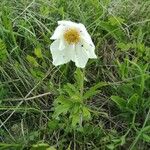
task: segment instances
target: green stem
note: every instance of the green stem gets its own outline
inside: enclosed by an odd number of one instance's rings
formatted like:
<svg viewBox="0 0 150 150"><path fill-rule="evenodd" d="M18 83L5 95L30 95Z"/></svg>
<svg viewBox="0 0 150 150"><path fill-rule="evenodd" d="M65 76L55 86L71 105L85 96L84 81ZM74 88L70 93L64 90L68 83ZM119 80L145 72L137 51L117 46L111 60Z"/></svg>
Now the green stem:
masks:
<svg viewBox="0 0 150 150"><path fill-rule="evenodd" d="M140 95L142 98L142 96L144 92L145 82L144 74L145 75L143 70L142 70L140 66L133 62L129 60L128 61L136 67L137 67L139 71L141 76L140 87ZM143 108L143 101L144 103L143 99L141 98L141 101L139 101L140 105L140 108L142 106Z"/></svg>
<svg viewBox="0 0 150 150"><path fill-rule="evenodd" d="M83 97L84 87L84 83L85 73L85 69L83 69L83 75L81 81L82 79L82 85L81 83L80 91L81 97Z"/></svg>
<svg viewBox="0 0 150 150"><path fill-rule="evenodd" d="M134 113L131 126L130 127L127 131L124 136L125 137L128 135L132 128L137 131L137 130L134 124L136 115L136 113Z"/></svg>
<svg viewBox="0 0 150 150"><path fill-rule="evenodd" d="M141 130L139 132L137 136L131 145L129 149L129 150L133 150L141 135L143 131L143 129L145 126L148 120L150 113L150 108L149 110L146 117Z"/></svg>
<svg viewBox="0 0 150 150"><path fill-rule="evenodd" d="M141 70L140 66L133 62L129 60L128 60L130 63L137 67L141 75L141 84L140 95L142 96L143 95L145 82L144 77L144 73L142 69Z"/></svg>

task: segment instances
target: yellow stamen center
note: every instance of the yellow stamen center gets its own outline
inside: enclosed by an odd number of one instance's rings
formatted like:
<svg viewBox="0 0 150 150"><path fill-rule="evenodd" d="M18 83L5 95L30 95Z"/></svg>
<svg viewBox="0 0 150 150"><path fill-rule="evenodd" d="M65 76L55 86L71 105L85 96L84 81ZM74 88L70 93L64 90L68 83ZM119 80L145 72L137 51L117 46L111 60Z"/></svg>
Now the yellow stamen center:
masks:
<svg viewBox="0 0 150 150"><path fill-rule="evenodd" d="M67 43L70 44L75 44L79 42L80 40L80 36L79 31L75 28L71 28L67 30L66 30L64 34L64 38Z"/></svg>

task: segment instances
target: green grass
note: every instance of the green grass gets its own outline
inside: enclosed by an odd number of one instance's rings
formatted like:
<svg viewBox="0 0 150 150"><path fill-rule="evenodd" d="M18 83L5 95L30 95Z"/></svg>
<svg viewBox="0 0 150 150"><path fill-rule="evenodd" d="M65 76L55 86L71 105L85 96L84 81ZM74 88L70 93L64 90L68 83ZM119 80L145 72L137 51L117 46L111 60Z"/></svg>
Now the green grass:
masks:
<svg viewBox="0 0 150 150"><path fill-rule="evenodd" d="M69 1L63 0L1 0L0 5L0 150L48 150L52 150L56 149L61 150L83 150L148 150L150 146L150 67L150 1L146 0L116 0L73 0ZM52 59L49 46L52 42L50 38L56 26L58 20L69 20L83 23L87 28L96 46L96 53L99 59L90 60L87 65L85 71L85 80L82 81L83 74L77 71L73 63L57 67L52 65ZM88 109L83 117L83 122L80 126L75 122L76 116L72 116L71 106L69 106L66 115L63 111L63 107L56 101L63 103L62 97L67 95L69 90L75 95L79 92L86 100L83 104L84 110ZM58 116L58 110L62 111ZM103 87L103 83L108 85ZM73 91L74 87L77 90Z"/></svg>

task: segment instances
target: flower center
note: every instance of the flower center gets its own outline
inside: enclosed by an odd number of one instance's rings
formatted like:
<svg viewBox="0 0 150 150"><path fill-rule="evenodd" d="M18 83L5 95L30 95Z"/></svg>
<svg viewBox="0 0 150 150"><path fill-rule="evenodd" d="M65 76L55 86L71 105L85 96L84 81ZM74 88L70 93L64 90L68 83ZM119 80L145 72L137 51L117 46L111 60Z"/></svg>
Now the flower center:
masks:
<svg viewBox="0 0 150 150"><path fill-rule="evenodd" d="M75 44L79 42L80 40L80 36L78 30L75 28L71 28L67 30L66 30L64 34L64 38L68 44Z"/></svg>

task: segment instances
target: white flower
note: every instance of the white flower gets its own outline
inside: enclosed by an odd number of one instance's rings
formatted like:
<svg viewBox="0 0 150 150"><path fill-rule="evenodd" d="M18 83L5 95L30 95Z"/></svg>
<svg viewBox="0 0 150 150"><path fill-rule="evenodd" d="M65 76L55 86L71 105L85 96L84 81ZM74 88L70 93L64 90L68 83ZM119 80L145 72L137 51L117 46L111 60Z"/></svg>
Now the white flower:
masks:
<svg viewBox="0 0 150 150"><path fill-rule="evenodd" d="M97 57L94 51L95 49L95 47L90 36L87 31L84 25L80 23L76 23L69 21L58 21L58 26L55 30L53 35L52 35L51 39L56 40L51 44L50 48L52 55L53 60L53 64L56 66L67 63L68 62L71 60L74 62L77 67L84 68L89 58L97 58Z"/></svg>

